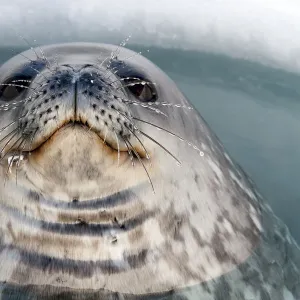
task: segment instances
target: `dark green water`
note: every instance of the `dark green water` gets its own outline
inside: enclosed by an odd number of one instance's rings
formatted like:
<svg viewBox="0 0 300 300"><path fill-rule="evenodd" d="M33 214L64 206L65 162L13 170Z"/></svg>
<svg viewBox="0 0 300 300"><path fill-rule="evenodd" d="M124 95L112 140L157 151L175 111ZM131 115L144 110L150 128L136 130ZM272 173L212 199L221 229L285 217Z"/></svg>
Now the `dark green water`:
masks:
<svg viewBox="0 0 300 300"><path fill-rule="evenodd" d="M148 57L168 74L194 104L222 141L229 152L244 168L251 176L278 216L287 224L295 238L300 242L299 218L300 206L300 142L300 79L298 75L266 67L246 61L232 59L227 57L204 53L154 48L143 49L142 47L128 46L135 50L144 51ZM2 48L0 52L0 64L13 55L12 49Z"/></svg>

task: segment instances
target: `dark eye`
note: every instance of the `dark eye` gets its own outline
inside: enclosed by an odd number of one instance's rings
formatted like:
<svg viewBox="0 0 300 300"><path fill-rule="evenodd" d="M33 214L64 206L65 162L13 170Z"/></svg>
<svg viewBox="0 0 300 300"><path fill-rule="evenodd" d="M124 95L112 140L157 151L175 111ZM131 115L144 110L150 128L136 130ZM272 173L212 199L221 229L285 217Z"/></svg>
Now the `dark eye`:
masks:
<svg viewBox="0 0 300 300"><path fill-rule="evenodd" d="M148 81L144 73L139 70L133 66L126 63L122 61L116 59L111 62L110 65L111 70L118 70L113 72L123 80L124 86L138 99L143 102L153 102L157 100L157 92L154 84Z"/></svg>
<svg viewBox="0 0 300 300"><path fill-rule="evenodd" d="M149 83L147 83L141 79L139 83L139 81L135 79L133 80L129 79L125 80L125 85L135 97L139 99L140 101L145 102L156 101L157 99L157 95L153 84Z"/></svg>
<svg viewBox="0 0 300 300"><path fill-rule="evenodd" d="M28 88L30 84L29 79L27 76L17 76L7 80L1 84L0 89L0 96L1 100L6 101L10 101L16 98L17 97L23 92L28 89Z"/></svg>
<svg viewBox="0 0 300 300"><path fill-rule="evenodd" d="M22 93L29 88L31 82L45 67L45 61L36 60L38 61L32 61L22 66L10 77L3 82L0 83L0 100L5 101L12 101Z"/></svg>

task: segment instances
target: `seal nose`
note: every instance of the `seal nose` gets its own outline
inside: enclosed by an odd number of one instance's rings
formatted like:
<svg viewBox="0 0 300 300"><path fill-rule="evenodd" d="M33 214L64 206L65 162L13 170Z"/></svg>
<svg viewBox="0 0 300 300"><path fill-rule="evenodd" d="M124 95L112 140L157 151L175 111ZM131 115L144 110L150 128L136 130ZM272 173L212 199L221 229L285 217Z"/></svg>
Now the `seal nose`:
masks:
<svg viewBox="0 0 300 300"><path fill-rule="evenodd" d="M131 136L134 129L131 117L131 112L127 104L128 101L125 94L120 81L116 78L115 74L104 69L83 65L71 66L65 65L59 67L54 71L46 74L34 82L34 93L32 96L32 101L27 102L21 115L19 122L22 133L32 139L32 148L36 147L53 135L58 129L69 123L74 122L86 125L99 135L105 141L117 149L127 149L123 141Z"/></svg>

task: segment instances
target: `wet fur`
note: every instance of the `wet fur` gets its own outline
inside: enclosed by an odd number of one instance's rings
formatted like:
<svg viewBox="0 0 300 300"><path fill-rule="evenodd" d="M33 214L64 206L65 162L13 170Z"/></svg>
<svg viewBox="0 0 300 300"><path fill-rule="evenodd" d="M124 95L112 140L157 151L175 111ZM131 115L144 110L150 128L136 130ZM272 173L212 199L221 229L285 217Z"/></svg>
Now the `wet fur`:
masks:
<svg viewBox="0 0 300 300"><path fill-rule="evenodd" d="M21 97L10 104L2 103L0 114L0 128L10 125L2 131L2 137L12 132L16 134L7 145L10 135L0 143L2 154L0 172L0 263L1 299L117 299L197 299L213 300L234 299L296 299L300 296L299 283L300 251L286 228L274 215L246 174L232 161L219 141L171 80L151 62L123 48L117 48L117 61L125 61L125 65L112 67L114 59L110 59L116 48L109 45L87 44L67 44L43 47L14 58L1 67L0 83L4 81L30 60L37 61L37 54L45 62ZM130 93L120 75L124 69L137 71L145 77L145 82L155 83L157 99L154 103L142 103ZM12 151L24 154L24 159L11 164L7 160Z"/></svg>

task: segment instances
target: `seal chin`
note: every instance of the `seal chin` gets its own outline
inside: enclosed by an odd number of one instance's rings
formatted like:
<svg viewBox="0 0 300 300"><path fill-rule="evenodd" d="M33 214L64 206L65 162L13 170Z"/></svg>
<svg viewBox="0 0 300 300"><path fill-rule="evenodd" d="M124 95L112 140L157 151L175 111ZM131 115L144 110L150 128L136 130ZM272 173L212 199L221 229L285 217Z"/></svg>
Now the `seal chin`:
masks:
<svg viewBox="0 0 300 300"><path fill-rule="evenodd" d="M143 170L140 164L136 163L134 169L132 166L132 160L138 159L130 157L128 153L124 151L117 151L111 146L104 142L98 134L82 124L67 124L54 133L43 143L28 154L23 166L29 179L34 178L35 185L49 195L59 195L59 197L68 200L75 198L88 199L110 195L141 183L148 179L141 175ZM145 165L149 164L146 159L140 158L144 160ZM148 172L152 172L151 167Z"/></svg>

